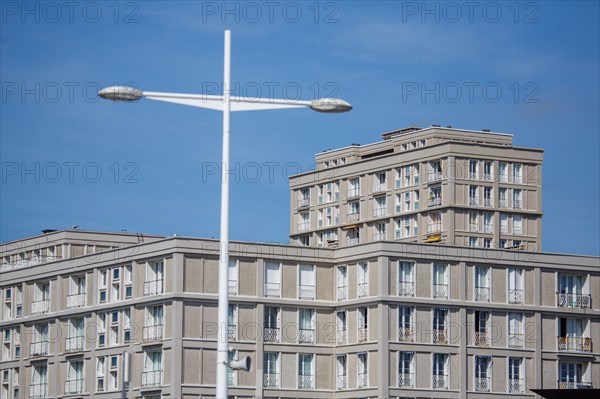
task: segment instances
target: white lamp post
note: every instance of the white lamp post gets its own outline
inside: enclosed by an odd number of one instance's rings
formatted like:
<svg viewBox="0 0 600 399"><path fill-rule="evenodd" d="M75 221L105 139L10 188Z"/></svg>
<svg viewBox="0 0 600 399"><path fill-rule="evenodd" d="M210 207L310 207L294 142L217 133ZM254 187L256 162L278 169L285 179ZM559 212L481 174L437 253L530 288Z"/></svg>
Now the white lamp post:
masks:
<svg viewBox="0 0 600 399"><path fill-rule="evenodd" d="M144 97L149 99L223 111L222 166L220 232L220 249L218 295L218 333L216 395L216 399L227 399L228 339L227 335L228 317L228 274L229 252L229 184L230 132L230 111L239 111L263 110L308 107L319 112L335 113L351 111L352 107L349 103L339 99L327 98L310 101L271 99L248 99L241 97L231 97L230 73L231 51L231 34L230 30L225 30L224 59L224 83L222 96L173 93L147 92L129 87L119 86L108 87L100 91L98 95L103 98L115 101L135 101ZM236 364L245 364L249 366L249 362L236 362Z"/></svg>

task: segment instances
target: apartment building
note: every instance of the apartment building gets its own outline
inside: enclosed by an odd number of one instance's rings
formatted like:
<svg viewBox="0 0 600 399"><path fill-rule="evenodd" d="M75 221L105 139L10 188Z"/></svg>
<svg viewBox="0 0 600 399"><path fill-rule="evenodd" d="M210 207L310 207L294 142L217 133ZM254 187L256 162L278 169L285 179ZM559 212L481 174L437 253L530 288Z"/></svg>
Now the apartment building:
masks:
<svg viewBox="0 0 600 399"><path fill-rule="evenodd" d="M348 147L324 152L316 155L317 170L294 176L290 179L291 199L290 239L293 244L305 246L342 247L375 241L396 240L403 242L434 243L486 248L516 248L534 252L541 251L541 185L543 150L513 146L511 135L484 131L472 131L432 125L428 128L410 127L382 134L383 141L366 145L354 144Z"/></svg>
<svg viewBox="0 0 600 399"><path fill-rule="evenodd" d="M234 350L230 357L251 356L255 365L249 373L230 370L228 377L231 398L486 398L490 397L535 398L530 389L578 389L600 387L600 259L596 257L395 241L390 238L334 248L232 241L229 271L229 318L226 333ZM3 244L0 249L0 397L5 398L119 398L123 389L127 398L214 398L216 380L218 240L76 231L55 231Z"/></svg>

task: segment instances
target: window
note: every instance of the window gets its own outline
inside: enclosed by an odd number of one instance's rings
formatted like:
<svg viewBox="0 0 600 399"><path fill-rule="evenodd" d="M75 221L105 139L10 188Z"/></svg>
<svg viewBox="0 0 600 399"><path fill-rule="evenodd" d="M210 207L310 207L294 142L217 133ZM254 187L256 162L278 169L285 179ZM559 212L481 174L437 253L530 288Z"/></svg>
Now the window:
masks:
<svg viewBox="0 0 600 399"><path fill-rule="evenodd" d="M499 162L498 167L498 172L499 182L504 183L508 182L507 162Z"/></svg>
<svg viewBox="0 0 600 399"><path fill-rule="evenodd" d="M498 207L502 208L506 208L508 207L507 196L507 188L499 188L498 194L499 192L498 201Z"/></svg>
<svg viewBox="0 0 600 399"><path fill-rule="evenodd" d="M414 296L414 263L410 262L405 262L399 261L398 264L399 270L398 274L399 278L398 283L398 296L410 297Z"/></svg>
<svg viewBox="0 0 600 399"><path fill-rule="evenodd" d="M72 308L81 307L86 305L85 301L86 297L86 275L78 275L76 276L72 276L69 280L69 293L67 297L67 308Z"/></svg>
<svg viewBox="0 0 600 399"><path fill-rule="evenodd" d="M486 248L491 248L492 246L492 239L488 238L484 238L483 241L483 247Z"/></svg>
<svg viewBox="0 0 600 399"><path fill-rule="evenodd" d="M337 389L347 389L347 357L344 353L343 355L337 355L336 360L337 387Z"/></svg>
<svg viewBox="0 0 600 399"><path fill-rule="evenodd" d="M587 389L592 388L591 382L583 380L585 374L584 371L584 366L582 363L566 362L559 362L559 376L558 389Z"/></svg>
<svg viewBox="0 0 600 399"><path fill-rule="evenodd" d="M306 207L310 206L310 188L301 188L298 192L298 208Z"/></svg>
<svg viewBox="0 0 600 399"><path fill-rule="evenodd" d="M314 343L314 309L298 309L299 323L299 332L298 343Z"/></svg>
<svg viewBox="0 0 600 399"><path fill-rule="evenodd" d="M347 299L347 266L337 266L337 300L343 300Z"/></svg>
<svg viewBox="0 0 600 399"><path fill-rule="evenodd" d="M373 217L381 217L386 216L387 212L386 205L386 197L384 196L379 196L381 197L376 197L374 198L374 202Z"/></svg>
<svg viewBox="0 0 600 399"><path fill-rule="evenodd" d="M157 295L162 294L163 290L163 283L164 265L163 261L152 261L147 263L146 270L146 279L144 285L144 296Z"/></svg>
<svg viewBox="0 0 600 399"><path fill-rule="evenodd" d="M299 299L304 299L311 300L315 299L315 265L299 265Z"/></svg>
<svg viewBox="0 0 600 399"><path fill-rule="evenodd" d="M437 160L429 162L428 166L427 179L428 182L438 181L442 179L442 173L441 162L440 160Z"/></svg>
<svg viewBox="0 0 600 399"><path fill-rule="evenodd" d="M369 387L368 369L368 365L367 361L368 361L367 353L358 353L358 369L357 384L359 388L365 387Z"/></svg>
<svg viewBox="0 0 600 399"><path fill-rule="evenodd" d="M37 282L39 283L34 284L34 300L33 298L31 313L33 314L48 313L50 310L50 281Z"/></svg>
<svg viewBox="0 0 600 399"><path fill-rule="evenodd" d="M319 185L319 191L318 202L319 204L328 203L339 200L339 181L334 181L336 182L331 182Z"/></svg>
<svg viewBox="0 0 600 399"><path fill-rule="evenodd" d="M584 332L589 330L585 327L588 323L582 319L576 318L567 318L561 317L558 321L558 330L559 334L558 339L558 351L568 351L591 352L591 339L587 337L584 337Z"/></svg>
<svg viewBox="0 0 600 399"><path fill-rule="evenodd" d="M68 364L67 375L67 379L65 383L65 394L80 394L83 392L84 378L84 363L81 359L76 361L69 361Z"/></svg>
<svg viewBox="0 0 600 399"><path fill-rule="evenodd" d="M469 179L472 180L478 180L479 178L479 162L476 160L470 160L469 163Z"/></svg>
<svg viewBox="0 0 600 399"><path fill-rule="evenodd" d="M80 351L84 349L84 317L79 317L70 319L68 325L68 335L66 339L66 344L65 349L67 352Z"/></svg>
<svg viewBox="0 0 600 399"><path fill-rule="evenodd" d="M338 310L336 313L336 325L337 345L346 344L347 340L347 318L345 310Z"/></svg>
<svg viewBox="0 0 600 399"><path fill-rule="evenodd" d="M509 330L508 339L508 346L511 347L520 348L524 346L523 321L523 313L518 313L510 312L508 315L508 332Z"/></svg>
<svg viewBox="0 0 600 399"><path fill-rule="evenodd" d="M469 211L468 216L469 220L468 224L469 228L468 231L473 232L478 232L479 230L479 213L475 211Z"/></svg>
<svg viewBox="0 0 600 399"><path fill-rule="evenodd" d="M373 241L381 241L386 239L386 237L387 223L383 222L379 222L374 225Z"/></svg>
<svg viewBox="0 0 600 399"><path fill-rule="evenodd" d="M154 305L146 307L145 318L145 324L143 330L143 341L154 341L163 339L164 319L164 312L163 305Z"/></svg>
<svg viewBox="0 0 600 399"><path fill-rule="evenodd" d="M523 233L523 228L522 215L514 214L512 217L513 225L513 229L512 231L513 235L522 235Z"/></svg>
<svg viewBox="0 0 600 399"><path fill-rule="evenodd" d="M490 338L489 334L490 328L490 319L489 312L483 311L475 311L474 314L475 322L474 329L475 327L474 346L486 347L490 345Z"/></svg>
<svg viewBox="0 0 600 399"><path fill-rule="evenodd" d="M492 193L492 187L489 187L487 186L483 188L484 192L484 205L485 207L489 207L493 206Z"/></svg>
<svg viewBox="0 0 600 399"><path fill-rule="evenodd" d="M448 355L435 353L433 356L433 366L432 385L433 389L448 389L448 364Z"/></svg>
<svg viewBox="0 0 600 399"><path fill-rule="evenodd" d="M348 214L347 215L347 220L348 222L352 222L360 220L360 202L358 201L350 201L352 202L348 202L347 209Z"/></svg>
<svg viewBox="0 0 600 399"><path fill-rule="evenodd" d="M479 241L477 237L471 237L473 236L469 237L468 238L468 246L471 247L478 247L479 245Z"/></svg>
<svg viewBox="0 0 600 399"><path fill-rule="evenodd" d="M99 393L100 392L104 391L105 383L104 385L105 377L105 357L101 356L103 357L98 357L96 363L96 380L97 378L96 389Z"/></svg>
<svg viewBox="0 0 600 399"><path fill-rule="evenodd" d="M428 207L438 206L441 205L442 201L442 190L441 186L435 186L430 188L428 203Z"/></svg>
<svg viewBox="0 0 600 399"><path fill-rule="evenodd" d="M162 351L148 351L150 352L145 352L144 367L142 374L142 387L154 387L162 385L162 372L163 368L162 359Z"/></svg>
<svg viewBox="0 0 600 399"><path fill-rule="evenodd" d="M48 337L48 327L49 327L47 323L39 323L34 325L34 331L32 343L30 345L30 356L34 356L47 355L49 342Z"/></svg>
<svg viewBox="0 0 600 399"><path fill-rule="evenodd" d="M445 264L433 264L433 293L432 298L439 298L448 299L448 275L447 277L448 270L448 266Z"/></svg>
<svg viewBox="0 0 600 399"><path fill-rule="evenodd" d="M474 300L478 302L490 302L490 283L489 276L490 272L489 267L475 266L475 287Z"/></svg>
<svg viewBox="0 0 600 399"><path fill-rule="evenodd" d="M513 209L523 209L522 194L522 190L520 189L513 189Z"/></svg>
<svg viewBox="0 0 600 399"><path fill-rule="evenodd" d="M387 190L386 179L386 172L379 172L375 174L374 179L373 193L376 193L383 192Z"/></svg>
<svg viewBox="0 0 600 399"><path fill-rule="evenodd" d="M516 163L514 164L513 165L513 183L515 183L519 184L523 182L522 179L522 164Z"/></svg>
<svg viewBox="0 0 600 399"><path fill-rule="evenodd" d="M484 179L486 181L492 181L493 179L492 165L492 161L484 161L483 167Z"/></svg>
<svg viewBox="0 0 600 399"><path fill-rule="evenodd" d="M489 392L491 389L491 374L492 376L491 367L491 357L487 356L475 356L475 390L481 392Z"/></svg>
<svg viewBox="0 0 600 399"><path fill-rule="evenodd" d="M348 198L354 198L360 196L360 179L359 177L355 177L348 180Z"/></svg>
<svg viewBox="0 0 600 399"><path fill-rule="evenodd" d="M229 341L235 341L237 338L237 331L238 313L238 309L237 305L233 304L228 304L228 318L227 335Z"/></svg>
<svg viewBox="0 0 600 399"><path fill-rule="evenodd" d="M470 185L469 188L469 205L474 206L479 206L479 188L478 186Z"/></svg>
<svg viewBox="0 0 600 399"><path fill-rule="evenodd" d="M358 307L358 342L365 342L369 340L368 319L368 307Z"/></svg>
<svg viewBox="0 0 600 399"><path fill-rule="evenodd" d="M314 389L314 377L313 362L314 354L298 354L298 389Z"/></svg>
<svg viewBox="0 0 600 399"><path fill-rule="evenodd" d="M590 295L582 293L585 287L587 291L587 282L584 276L578 275L560 274L559 276L557 298L557 303L559 307L590 308L591 300Z"/></svg>
<svg viewBox="0 0 600 399"><path fill-rule="evenodd" d="M485 212L483 213L484 233L489 234L493 233L493 216L492 212Z"/></svg>
<svg viewBox="0 0 600 399"><path fill-rule="evenodd" d="M433 343L441 343L446 344L448 343L447 324L448 313L448 309L444 308L434 308L433 313Z"/></svg>
<svg viewBox="0 0 600 399"><path fill-rule="evenodd" d="M524 379L524 372L521 370L522 366L522 358L509 357L509 370L508 393L523 393L525 388Z"/></svg>
<svg viewBox="0 0 600 399"><path fill-rule="evenodd" d="M396 224L395 239L401 239L405 238L414 237L418 235L418 230L417 217L414 215L408 215L396 219Z"/></svg>
<svg viewBox="0 0 600 399"><path fill-rule="evenodd" d="M406 306L399 306L399 323L398 340L401 342L414 342L414 334L415 334L413 322L413 308Z"/></svg>
<svg viewBox="0 0 600 399"><path fill-rule="evenodd" d="M280 298L280 284L281 278L280 274L281 264L273 262L265 262L265 284L264 291L265 297Z"/></svg>
<svg viewBox="0 0 600 399"><path fill-rule="evenodd" d="M264 311L264 342L279 342L279 332L280 328L279 313L279 308L272 306L265 306Z"/></svg>
<svg viewBox="0 0 600 399"><path fill-rule="evenodd" d="M523 294L522 269L512 268L508 268L508 302L514 304L519 304L523 303Z"/></svg>
<svg viewBox="0 0 600 399"><path fill-rule="evenodd" d="M263 365L264 375L263 386L266 388L275 388L279 387L280 383L279 374L279 353L273 352L264 352L264 361Z"/></svg>
<svg viewBox="0 0 600 399"><path fill-rule="evenodd" d="M369 296L369 283L368 266L368 262L362 262L358 264L357 274L358 272L357 285L358 283L357 290L357 296L360 298Z"/></svg>
<svg viewBox="0 0 600 399"><path fill-rule="evenodd" d="M239 260L235 259L229 259L228 270L228 295L237 295L239 287L238 288L239 274Z"/></svg>
<svg viewBox="0 0 600 399"><path fill-rule="evenodd" d="M398 387L406 387L410 388L414 387L415 380L414 375L414 352L403 351L405 352L399 352L399 366Z"/></svg>
<svg viewBox="0 0 600 399"><path fill-rule="evenodd" d="M41 365L34 365L32 368L32 376L30 388L30 398L46 398L47 396L48 381L47 370L47 364Z"/></svg>

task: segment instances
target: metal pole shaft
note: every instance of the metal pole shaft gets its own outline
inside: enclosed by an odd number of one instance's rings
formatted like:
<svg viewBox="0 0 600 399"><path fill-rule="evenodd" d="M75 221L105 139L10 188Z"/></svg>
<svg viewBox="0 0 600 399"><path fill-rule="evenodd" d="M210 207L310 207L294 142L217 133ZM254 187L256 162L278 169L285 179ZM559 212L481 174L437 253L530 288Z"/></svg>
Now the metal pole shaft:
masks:
<svg viewBox="0 0 600 399"><path fill-rule="evenodd" d="M221 201L220 246L218 297L218 333L217 354L216 399L227 399L227 377L228 343L227 331L228 323L228 274L229 252L229 166L230 140L230 90L231 34L230 30L225 30L224 41L224 79L223 92L225 104L223 110L223 129L222 162Z"/></svg>

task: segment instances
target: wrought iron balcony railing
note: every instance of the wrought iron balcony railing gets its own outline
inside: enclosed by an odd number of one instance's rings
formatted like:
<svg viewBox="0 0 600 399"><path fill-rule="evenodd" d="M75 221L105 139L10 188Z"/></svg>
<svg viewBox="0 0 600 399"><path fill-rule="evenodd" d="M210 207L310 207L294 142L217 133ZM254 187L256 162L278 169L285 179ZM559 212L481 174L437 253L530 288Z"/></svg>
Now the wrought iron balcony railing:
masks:
<svg viewBox="0 0 600 399"><path fill-rule="evenodd" d="M524 379L520 378L522 379L509 379L509 393L523 393L525 388Z"/></svg>
<svg viewBox="0 0 600 399"><path fill-rule="evenodd" d="M337 300L343 300L347 299L347 286L338 286L337 289Z"/></svg>
<svg viewBox="0 0 600 399"><path fill-rule="evenodd" d="M300 285L299 288L299 299L313 300L315 295L315 286L313 285Z"/></svg>
<svg viewBox="0 0 600 399"><path fill-rule="evenodd" d="M410 388L414 387L414 373L400 373L398 377L398 386L401 387L406 387Z"/></svg>
<svg viewBox="0 0 600 399"><path fill-rule="evenodd" d="M298 208L302 208L310 206L310 198L302 198L298 199Z"/></svg>
<svg viewBox="0 0 600 399"><path fill-rule="evenodd" d="M408 297L413 297L414 295L414 282L408 281L400 281L398 285L398 294L399 296Z"/></svg>
<svg viewBox="0 0 600 399"><path fill-rule="evenodd" d="M440 343L447 344L448 342L447 330L445 329L433 329L433 343Z"/></svg>
<svg viewBox="0 0 600 399"><path fill-rule="evenodd" d="M433 298L438 298L447 299L448 297L448 284L433 284L433 290L432 294Z"/></svg>
<svg viewBox="0 0 600 399"><path fill-rule="evenodd" d="M428 172L427 175L427 182L431 182L438 181L442 179L442 173L440 172Z"/></svg>
<svg viewBox="0 0 600 399"><path fill-rule="evenodd" d="M144 296L159 295L163 293L163 280L161 279L157 279L159 280L148 281L144 283Z"/></svg>
<svg viewBox="0 0 600 399"><path fill-rule="evenodd" d="M441 197L434 197L428 199L428 207L438 206L441 205Z"/></svg>
<svg viewBox="0 0 600 399"><path fill-rule="evenodd" d="M355 188L353 189L349 189L347 195L348 198L354 198L360 196L360 190L359 188Z"/></svg>
<svg viewBox="0 0 600 399"><path fill-rule="evenodd" d="M520 348L524 347L524 334L518 333L509 333L508 340L508 346L514 348Z"/></svg>
<svg viewBox="0 0 600 399"><path fill-rule="evenodd" d="M237 340L237 325L233 324L229 324L227 327L227 337L229 341L233 341Z"/></svg>
<svg viewBox="0 0 600 399"><path fill-rule="evenodd" d="M32 302L31 314L35 314L48 313L50 309L50 300L48 299L43 299L45 300L40 300Z"/></svg>
<svg viewBox="0 0 600 399"><path fill-rule="evenodd" d="M475 290L475 301L480 302L489 302L490 300L490 288L488 287L476 287Z"/></svg>
<svg viewBox="0 0 600 399"><path fill-rule="evenodd" d="M142 372L142 381L141 383L142 387L153 387L160 386L162 383L162 370L156 370L152 371L146 371Z"/></svg>
<svg viewBox="0 0 600 399"><path fill-rule="evenodd" d="M358 342L364 342L368 341L369 337L368 330L368 328L358 328Z"/></svg>
<svg viewBox="0 0 600 399"><path fill-rule="evenodd" d="M337 375L337 389L346 389L347 387L347 375L345 374L339 374L341 375Z"/></svg>
<svg viewBox="0 0 600 399"><path fill-rule="evenodd" d="M353 212L355 213L351 213L347 214L347 221L350 222L356 222L360 220L360 213L358 212Z"/></svg>
<svg viewBox="0 0 600 399"><path fill-rule="evenodd" d="M474 344L475 346L486 347L490 346L491 342L490 341L490 337L488 332L477 332L476 330L474 340Z"/></svg>
<svg viewBox="0 0 600 399"><path fill-rule="evenodd" d="M264 342L271 342L271 343L275 342L279 342L279 331L280 331L279 327L265 327L264 330Z"/></svg>
<svg viewBox="0 0 600 399"><path fill-rule="evenodd" d="M264 291L265 297L279 298L280 296L280 283L266 282L265 285Z"/></svg>
<svg viewBox="0 0 600 399"><path fill-rule="evenodd" d="M313 343L314 341L315 330L313 329L306 329L300 328L298 331L298 342L301 343Z"/></svg>
<svg viewBox="0 0 600 399"><path fill-rule="evenodd" d="M358 373L357 383L359 388L366 387L369 385L368 382L368 373L364 372L362 373Z"/></svg>
<svg viewBox="0 0 600 399"><path fill-rule="evenodd" d="M69 380L65 381L65 386L64 393L67 395L79 394L83 392L83 386L84 381L82 378L80 379Z"/></svg>
<svg viewBox="0 0 600 399"><path fill-rule="evenodd" d="M85 306L86 293L79 293L77 294L71 294L67 296L67 308L74 308L81 307Z"/></svg>
<svg viewBox="0 0 600 399"><path fill-rule="evenodd" d="M265 373L263 379L263 386L266 388L275 388L279 387L279 374L277 373Z"/></svg>
<svg viewBox="0 0 600 399"><path fill-rule="evenodd" d="M434 389L448 389L448 375L446 375L434 374L432 380L432 385Z"/></svg>
<svg viewBox="0 0 600 399"><path fill-rule="evenodd" d="M373 187L373 193L385 192L387 189L387 185L385 184L374 184Z"/></svg>
<svg viewBox="0 0 600 399"><path fill-rule="evenodd" d="M314 376L310 375L298 375L298 389L312 389L313 387Z"/></svg>
<svg viewBox="0 0 600 399"><path fill-rule="evenodd" d="M523 303L523 290L521 289L509 289L508 297L509 303L514 304L518 304Z"/></svg>
<svg viewBox="0 0 600 399"><path fill-rule="evenodd" d="M49 398L49 397L47 393L48 389L48 384L46 383L38 383L36 384L31 384L30 387L30 393L29 397L32 399L42 399Z"/></svg>
<svg viewBox="0 0 600 399"><path fill-rule="evenodd" d="M491 388L491 378L489 377L476 377L475 380L475 390L481 392L489 392Z"/></svg>
<svg viewBox="0 0 600 399"><path fill-rule="evenodd" d="M228 295L237 295L238 293L238 281L236 280L228 280Z"/></svg>
<svg viewBox="0 0 600 399"><path fill-rule="evenodd" d="M398 331L398 340L401 342L414 342L415 334L414 328L410 327L400 327Z"/></svg>
<svg viewBox="0 0 600 399"><path fill-rule="evenodd" d="M358 290L357 295L359 298L366 297L369 295L369 287L368 283L362 282L364 283L358 283Z"/></svg>
<svg viewBox="0 0 600 399"><path fill-rule="evenodd" d="M563 381L559 380L558 383L558 388L561 389L592 389L593 387L591 382L569 381Z"/></svg>
<svg viewBox="0 0 600 399"><path fill-rule="evenodd" d="M156 325L152 325L143 327L143 332L142 336L144 342L161 340L163 339L163 335L164 325L162 324L158 324Z"/></svg>
<svg viewBox="0 0 600 399"><path fill-rule="evenodd" d="M336 336L337 344L339 345L348 343L347 342L347 330L345 329L340 329L336 331Z"/></svg>
<svg viewBox="0 0 600 399"><path fill-rule="evenodd" d="M584 308L591 308L591 296L588 294L576 294L560 292L557 292L558 307Z"/></svg>
<svg viewBox="0 0 600 399"><path fill-rule="evenodd" d="M82 351L84 348L84 336L76 336L74 337L70 337L66 338L65 345L65 351L68 352Z"/></svg>
<svg viewBox="0 0 600 399"><path fill-rule="evenodd" d="M569 351L592 352L592 342L591 338L577 337L557 337L558 341L558 350L563 351Z"/></svg>
<svg viewBox="0 0 600 399"><path fill-rule="evenodd" d="M30 356L44 356L48 354L49 341L45 341L32 342L30 345Z"/></svg>

